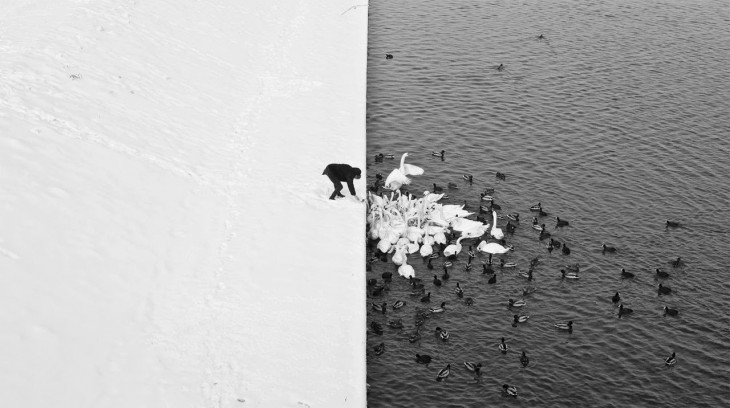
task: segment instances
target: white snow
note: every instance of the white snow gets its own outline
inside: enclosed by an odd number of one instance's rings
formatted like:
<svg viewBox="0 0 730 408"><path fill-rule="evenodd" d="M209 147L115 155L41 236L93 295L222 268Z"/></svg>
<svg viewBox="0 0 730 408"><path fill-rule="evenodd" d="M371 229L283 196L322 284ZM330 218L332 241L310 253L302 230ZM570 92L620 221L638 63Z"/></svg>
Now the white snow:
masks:
<svg viewBox="0 0 730 408"><path fill-rule="evenodd" d="M321 172L329 162L346 163L365 169L366 2L257 0L253 1L137 0L16 0L0 6L0 362L0 407L357 407L365 405L365 349L364 204L352 198L328 201L332 186ZM364 197L364 177L355 183L360 198Z"/></svg>

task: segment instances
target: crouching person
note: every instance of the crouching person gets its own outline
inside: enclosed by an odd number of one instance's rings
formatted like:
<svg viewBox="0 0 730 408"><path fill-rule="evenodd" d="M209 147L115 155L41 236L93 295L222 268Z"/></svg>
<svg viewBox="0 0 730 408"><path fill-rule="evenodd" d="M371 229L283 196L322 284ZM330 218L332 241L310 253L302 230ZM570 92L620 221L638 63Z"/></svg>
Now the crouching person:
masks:
<svg viewBox="0 0 730 408"><path fill-rule="evenodd" d="M347 164L329 164L324 170L322 174L327 176L334 185L334 191L328 199L333 200L337 197L345 197L340 192L343 188L341 183L346 182L351 195L357 197L353 182L354 179L361 179L361 171L359 168L355 168Z"/></svg>

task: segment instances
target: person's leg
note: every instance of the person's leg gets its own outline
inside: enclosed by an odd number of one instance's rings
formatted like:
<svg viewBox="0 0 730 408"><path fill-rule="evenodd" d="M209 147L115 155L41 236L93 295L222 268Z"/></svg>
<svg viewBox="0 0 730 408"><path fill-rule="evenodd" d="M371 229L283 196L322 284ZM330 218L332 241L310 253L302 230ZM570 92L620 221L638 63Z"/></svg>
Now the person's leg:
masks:
<svg viewBox="0 0 730 408"><path fill-rule="evenodd" d="M329 198L330 200L334 200L335 196L339 196L343 197L343 195L339 193L342 189L342 185L340 181L333 175L328 165L327 167L322 174L327 176L333 184L335 190L334 191Z"/></svg>

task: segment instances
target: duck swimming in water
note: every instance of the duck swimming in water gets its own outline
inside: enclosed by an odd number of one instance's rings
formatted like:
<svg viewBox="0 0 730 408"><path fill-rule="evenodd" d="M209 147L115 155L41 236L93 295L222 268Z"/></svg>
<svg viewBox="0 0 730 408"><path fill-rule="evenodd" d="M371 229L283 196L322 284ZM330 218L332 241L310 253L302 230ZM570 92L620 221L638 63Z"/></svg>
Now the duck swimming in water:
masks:
<svg viewBox="0 0 730 408"><path fill-rule="evenodd" d="M503 392L505 396L517 398L517 388L508 384L503 384Z"/></svg>
<svg viewBox="0 0 730 408"><path fill-rule="evenodd" d="M432 357L430 355L424 354L425 355L416 354L416 359L415 359L417 363L427 365L432 361Z"/></svg>
<svg viewBox="0 0 730 408"><path fill-rule="evenodd" d="M393 55L389 53L384 54L386 55L386 59L393 59Z"/></svg>
<svg viewBox="0 0 730 408"><path fill-rule="evenodd" d="M664 310L664 315L677 316L679 312L677 309L671 309L666 306L662 309Z"/></svg>
<svg viewBox="0 0 730 408"><path fill-rule="evenodd" d="M527 321L529 318L529 316L525 315L514 315L513 323L515 324L519 323L523 323Z"/></svg>
<svg viewBox="0 0 730 408"><path fill-rule="evenodd" d="M559 330L570 331L572 331L573 322L571 321L566 322L568 323L557 323L553 326Z"/></svg>
<svg viewBox="0 0 730 408"><path fill-rule="evenodd" d="M442 302L440 306L432 307L428 310L432 313L443 313L445 310L446 302Z"/></svg>
<svg viewBox="0 0 730 408"><path fill-rule="evenodd" d="M459 283L457 281L456 285L456 289L455 291L457 295L459 298L463 298L464 292L462 288L461 288Z"/></svg>
<svg viewBox="0 0 730 408"><path fill-rule="evenodd" d="M383 330L382 325L376 322L371 322L371 328L375 334L376 333L377 335L381 335L383 334Z"/></svg>
<svg viewBox="0 0 730 408"><path fill-rule="evenodd" d="M563 254L566 255L570 255L571 251L568 247L567 244L563 244L562 249L561 249Z"/></svg>
<svg viewBox="0 0 730 408"><path fill-rule="evenodd" d="M436 152L434 151L432 152L432 156L437 157L439 157L443 159L445 154L445 150L441 150L440 152Z"/></svg>
<svg viewBox="0 0 730 408"><path fill-rule="evenodd" d="M399 318L398 320L388 322L388 326L395 329L402 329L404 326L402 322L402 319Z"/></svg>
<svg viewBox="0 0 730 408"><path fill-rule="evenodd" d="M667 220L666 223L666 227L676 228L680 226L680 223L678 222Z"/></svg>
<svg viewBox="0 0 730 408"><path fill-rule="evenodd" d="M401 308L406 305L406 302L401 300L396 300L392 306L393 310L396 310Z"/></svg>
<svg viewBox="0 0 730 408"><path fill-rule="evenodd" d="M616 252L616 248L614 247L606 246L604 243L602 246L602 252L606 253L606 252L610 253L614 253Z"/></svg>
<svg viewBox="0 0 730 408"><path fill-rule="evenodd" d="M509 307L521 307L526 306L526 301L520 299L518 300L514 300L510 298L508 301Z"/></svg>
<svg viewBox="0 0 730 408"><path fill-rule="evenodd" d="M522 366L523 367L527 367L529 364L529 359L526 355L526 352L524 351L523 350L522 355L520 358L520 362Z"/></svg>
<svg viewBox="0 0 730 408"><path fill-rule="evenodd" d="M381 312L382 314L386 314L387 304L388 303L384 302L381 304L372 303L372 309L377 312Z"/></svg>
<svg viewBox="0 0 730 408"><path fill-rule="evenodd" d="M615 292L617 293L612 297L612 302L615 303L619 302L620 301L620 297L619 292Z"/></svg>
<svg viewBox="0 0 730 408"><path fill-rule="evenodd" d="M673 352L672 355L665 360L665 365L670 367L675 365L677 361L675 352Z"/></svg>
<svg viewBox="0 0 730 408"><path fill-rule="evenodd" d="M510 348L506 345L504 337L502 337L501 340L501 342L498 347L499 349L502 353L506 353L509 349Z"/></svg>
<svg viewBox="0 0 730 408"><path fill-rule="evenodd" d="M562 220L558 217L556 217L556 227L561 227L568 226L569 224L569 222L564 220Z"/></svg>
<svg viewBox="0 0 730 408"><path fill-rule="evenodd" d="M447 366L438 372L436 380L438 381L442 381L443 380L450 375L450 364L447 364Z"/></svg>
<svg viewBox="0 0 730 408"><path fill-rule="evenodd" d="M671 293L672 289L661 284L659 284L658 290L658 294L661 295L666 295Z"/></svg>
<svg viewBox="0 0 730 408"><path fill-rule="evenodd" d="M622 303L619 307L619 309L618 314L619 318L624 315L627 315L633 313L633 309L627 308L624 307Z"/></svg>
<svg viewBox="0 0 730 408"><path fill-rule="evenodd" d="M575 280L579 279L579 276L576 274L571 272L569 273L564 270L566 269L561 269L562 279Z"/></svg>
<svg viewBox="0 0 730 408"><path fill-rule="evenodd" d="M656 270L656 276L659 278L664 278L662 279L669 278L670 274L658 268Z"/></svg>
<svg viewBox="0 0 730 408"><path fill-rule="evenodd" d="M435 330L435 334L444 342L448 340L450 336L449 332L439 327L438 326Z"/></svg>
<svg viewBox="0 0 730 408"><path fill-rule="evenodd" d="M674 261L672 262L672 266L675 267L679 267L683 265L683 262L681 261L681 257L679 257Z"/></svg>
<svg viewBox="0 0 730 408"><path fill-rule="evenodd" d="M633 273L627 272L623 267L621 270L621 277L624 278L633 278L635 275Z"/></svg>
<svg viewBox="0 0 730 408"><path fill-rule="evenodd" d="M427 295L423 296L420 300L425 303L430 301L431 292L428 292Z"/></svg>
<svg viewBox="0 0 730 408"><path fill-rule="evenodd" d="M439 279L437 275L434 275L433 284L436 286L440 286L442 285L442 281Z"/></svg>
<svg viewBox="0 0 730 408"><path fill-rule="evenodd" d="M491 276L487 283L490 284L494 284L498 281L496 279L496 274L495 274Z"/></svg>

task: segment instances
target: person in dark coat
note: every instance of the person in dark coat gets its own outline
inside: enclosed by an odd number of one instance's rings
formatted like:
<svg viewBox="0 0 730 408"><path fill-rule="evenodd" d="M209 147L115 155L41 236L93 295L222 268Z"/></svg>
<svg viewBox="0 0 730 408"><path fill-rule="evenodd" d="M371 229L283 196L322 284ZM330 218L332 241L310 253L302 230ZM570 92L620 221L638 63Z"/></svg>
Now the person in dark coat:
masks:
<svg viewBox="0 0 730 408"><path fill-rule="evenodd" d="M361 179L361 169L353 167L347 164L329 164L324 170L322 174L327 176L333 184L335 189L329 199L333 200L337 197L345 197L340 192L343 188L341 183L346 182L351 195L357 197L353 182L354 179Z"/></svg>

